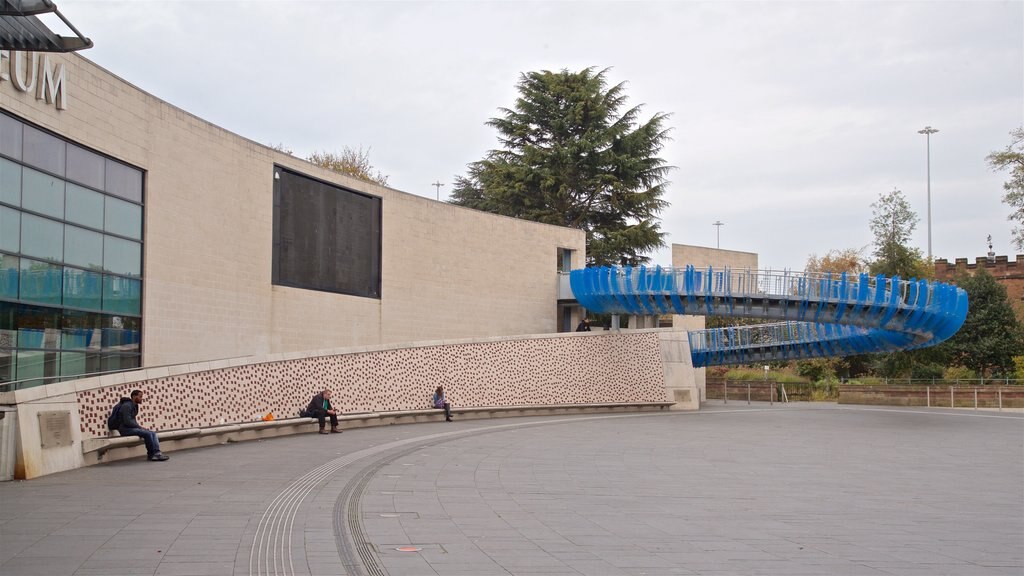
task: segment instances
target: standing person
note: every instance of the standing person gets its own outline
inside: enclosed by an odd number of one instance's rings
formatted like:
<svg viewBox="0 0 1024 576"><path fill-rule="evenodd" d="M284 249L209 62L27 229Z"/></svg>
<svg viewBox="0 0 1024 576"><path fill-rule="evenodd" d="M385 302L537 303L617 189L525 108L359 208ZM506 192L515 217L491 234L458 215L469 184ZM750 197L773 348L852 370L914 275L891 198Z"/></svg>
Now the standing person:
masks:
<svg viewBox="0 0 1024 576"><path fill-rule="evenodd" d="M307 412L310 417L318 418L319 424L319 434L328 434L325 428L326 420L329 416L331 424L330 433L340 433L343 431L338 428L338 415L339 411L333 407L330 401L332 394L330 389L324 389L322 392L314 396L307 408Z"/></svg>
<svg viewBox="0 0 1024 576"><path fill-rule="evenodd" d="M589 320L585 316L580 322L576 328L576 332L584 332L591 331Z"/></svg>
<svg viewBox="0 0 1024 576"><path fill-rule="evenodd" d="M142 438L146 446L147 452L147 461L165 461L170 458L160 451L159 441L155 432L142 427L136 420L140 405L143 401L143 392L137 389L131 391L130 398L122 398L118 405L113 409L108 427L115 426L121 436L138 436Z"/></svg>
<svg viewBox="0 0 1024 576"><path fill-rule="evenodd" d="M450 407L450 404L446 401L443 386L438 386L433 396L433 404L435 408L444 410L446 422L452 422Z"/></svg>

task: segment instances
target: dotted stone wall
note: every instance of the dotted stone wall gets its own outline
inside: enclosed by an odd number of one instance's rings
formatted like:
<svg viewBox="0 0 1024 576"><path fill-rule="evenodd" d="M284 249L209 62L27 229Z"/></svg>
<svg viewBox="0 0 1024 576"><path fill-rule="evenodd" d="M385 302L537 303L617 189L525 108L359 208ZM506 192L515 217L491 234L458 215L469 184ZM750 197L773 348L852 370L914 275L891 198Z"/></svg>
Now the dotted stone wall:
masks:
<svg viewBox="0 0 1024 576"><path fill-rule="evenodd" d="M142 425L158 431L257 421L270 411L277 418L296 416L316 392L328 387L334 391L334 402L346 412L369 412L428 408L435 388L442 384L452 405L464 407L666 400L665 381L658 334L652 332L595 334L414 347L259 363L176 375L77 392L83 437L106 437L105 418L118 399L137 387L147 392L138 418Z"/></svg>

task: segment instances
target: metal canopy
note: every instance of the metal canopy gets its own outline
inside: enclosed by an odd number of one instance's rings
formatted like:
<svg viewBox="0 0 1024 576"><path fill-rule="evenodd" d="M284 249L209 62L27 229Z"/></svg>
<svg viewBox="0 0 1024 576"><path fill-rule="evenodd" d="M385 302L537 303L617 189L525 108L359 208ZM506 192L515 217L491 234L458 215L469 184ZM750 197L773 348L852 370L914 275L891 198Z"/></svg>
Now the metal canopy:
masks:
<svg viewBox="0 0 1024 576"><path fill-rule="evenodd" d="M93 46L92 41L81 34L58 10L52 0L0 0L0 49L37 52L70 52L89 48ZM60 36L49 29L36 15L53 12L76 36Z"/></svg>

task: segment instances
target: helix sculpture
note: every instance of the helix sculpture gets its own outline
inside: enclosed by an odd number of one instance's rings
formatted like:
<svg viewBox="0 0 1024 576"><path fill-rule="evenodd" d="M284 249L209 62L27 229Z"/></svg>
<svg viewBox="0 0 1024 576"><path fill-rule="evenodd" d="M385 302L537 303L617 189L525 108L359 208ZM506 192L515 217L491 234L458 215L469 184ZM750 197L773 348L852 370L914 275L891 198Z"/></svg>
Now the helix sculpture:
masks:
<svg viewBox="0 0 1024 576"><path fill-rule="evenodd" d="M641 267L596 267L571 271L569 284L579 304L596 313L643 315L672 313L676 314L760 318L782 322L708 329L688 332L694 367L751 363L915 349L932 346L951 337L963 325L968 309L967 294L956 286L931 281L881 276L823 274L720 269Z"/></svg>

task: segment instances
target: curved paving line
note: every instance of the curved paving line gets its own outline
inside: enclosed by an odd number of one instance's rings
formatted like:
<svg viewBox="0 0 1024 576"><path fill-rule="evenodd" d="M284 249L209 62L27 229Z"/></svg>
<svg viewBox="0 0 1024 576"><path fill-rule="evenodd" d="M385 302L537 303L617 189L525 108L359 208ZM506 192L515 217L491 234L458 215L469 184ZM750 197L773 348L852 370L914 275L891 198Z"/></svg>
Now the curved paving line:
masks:
<svg viewBox="0 0 1024 576"><path fill-rule="evenodd" d="M458 437L523 427L549 425L603 419L651 416L667 416L664 412L652 413L641 413L602 415L497 425L466 430L450 431L400 440L361 450L332 460L310 471L294 481L274 498L262 515L253 538L249 558L249 576L292 576L296 574L292 552L292 532L295 517L305 498L338 471L361 459L376 456L388 451L411 445L409 453L439 440L454 439ZM343 561L357 561L351 566L357 570L366 570L356 557L360 556L358 548L354 554L339 547L339 554L345 554ZM349 526L347 534L357 548L363 545L366 539L354 540ZM361 492L355 491L357 484L353 484L352 496L357 496L353 501L357 506ZM363 553L372 555L375 563L375 551L364 546ZM346 543L342 537L339 542ZM357 524L361 521L356 517ZM360 525L356 530L362 530Z"/></svg>

